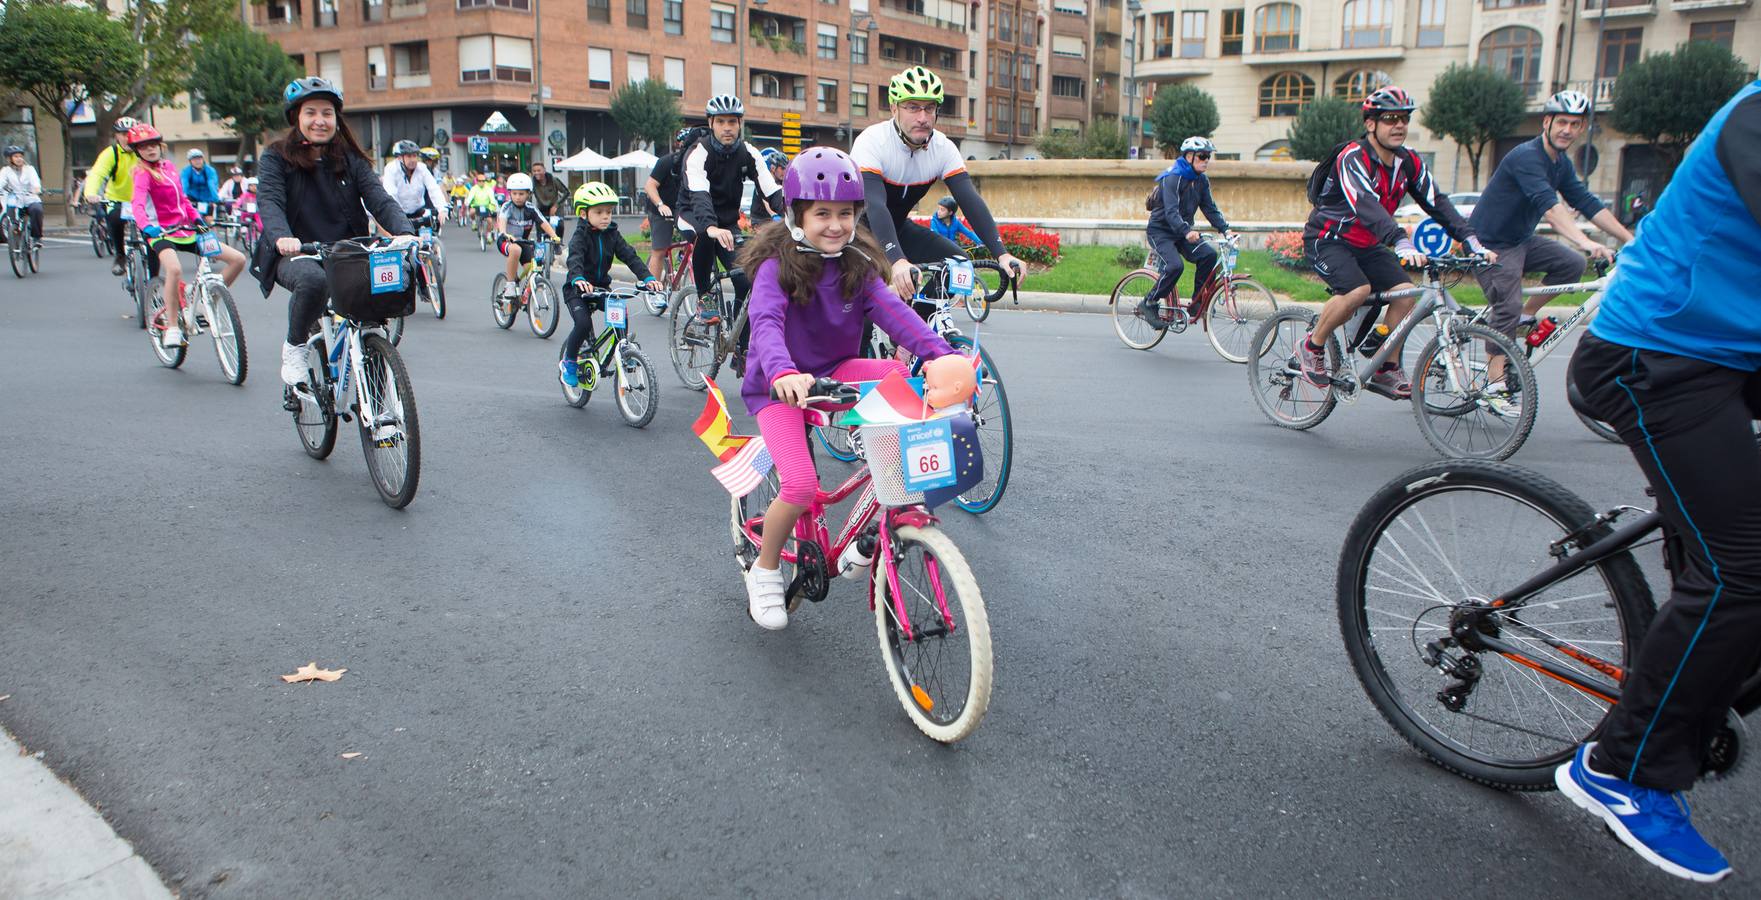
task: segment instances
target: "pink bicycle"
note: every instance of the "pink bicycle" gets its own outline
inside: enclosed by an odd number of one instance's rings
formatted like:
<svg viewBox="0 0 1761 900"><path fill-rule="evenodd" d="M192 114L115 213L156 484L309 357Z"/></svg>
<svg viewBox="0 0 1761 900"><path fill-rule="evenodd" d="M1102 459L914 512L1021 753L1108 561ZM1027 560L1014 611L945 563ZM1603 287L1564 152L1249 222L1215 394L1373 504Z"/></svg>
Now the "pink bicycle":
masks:
<svg viewBox="0 0 1761 900"><path fill-rule="evenodd" d="M789 579L786 608L795 613L803 598L816 602L826 598L833 574L866 581L883 660L896 695L911 720L926 736L946 744L962 739L976 728L987 708L992 685L992 654L987 615L975 578L953 541L934 526L938 520L923 504L923 494L905 487L899 425L852 427L852 441L862 465L834 491L820 491L798 523L781 556ZM774 469L758 489L731 500L731 529L736 559L743 573L758 556L764 514L779 489ZM857 401L859 388L822 377L815 385L808 402L846 407ZM826 509L854 495L858 497L834 543L827 526ZM809 407L808 427L831 427L837 411Z"/></svg>

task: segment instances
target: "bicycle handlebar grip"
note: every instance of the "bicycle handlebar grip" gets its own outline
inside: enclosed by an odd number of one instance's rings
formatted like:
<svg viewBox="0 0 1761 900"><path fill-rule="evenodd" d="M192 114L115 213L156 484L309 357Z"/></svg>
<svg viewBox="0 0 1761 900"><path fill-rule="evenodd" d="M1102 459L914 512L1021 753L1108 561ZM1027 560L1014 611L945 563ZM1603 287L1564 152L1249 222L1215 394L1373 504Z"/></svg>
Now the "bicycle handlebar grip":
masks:
<svg viewBox="0 0 1761 900"><path fill-rule="evenodd" d="M325 245L321 242L307 242L300 245L300 253L303 255L319 255L322 251Z"/></svg>

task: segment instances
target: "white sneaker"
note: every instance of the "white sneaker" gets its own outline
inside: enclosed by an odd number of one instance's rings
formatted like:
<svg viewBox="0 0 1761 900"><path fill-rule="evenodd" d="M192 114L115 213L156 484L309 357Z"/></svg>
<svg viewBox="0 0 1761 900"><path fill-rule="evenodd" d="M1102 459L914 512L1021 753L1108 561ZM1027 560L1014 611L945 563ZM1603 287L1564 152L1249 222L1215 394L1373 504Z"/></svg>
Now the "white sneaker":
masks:
<svg viewBox="0 0 1761 900"><path fill-rule="evenodd" d="M308 374L308 356L306 346L288 344L284 343L282 350L282 360L281 377L284 383L289 386L294 386L305 380Z"/></svg>
<svg viewBox="0 0 1761 900"><path fill-rule="evenodd" d="M517 283L509 282L504 285L500 296L504 300L513 301L519 297L519 288Z"/></svg>
<svg viewBox="0 0 1761 900"><path fill-rule="evenodd" d="M788 619L785 603L787 581L779 569L763 569L754 563L745 576L749 602L749 615L759 626L768 630L780 630L787 625Z"/></svg>
<svg viewBox="0 0 1761 900"><path fill-rule="evenodd" d="M1510 393L1505 381L1500 380L1488 384L1484 391L1488 407L1497 415L1507 418L1519 418L1522 414L1522 408L1521 401Z"/></svg>
<svg viewBox="0 0 1761 900"><path fill-rule="evenodd" d="M177 326L173 326L164 330L161 337L161 345L166 348L173 348L185 345L183 330Z"/></svg>

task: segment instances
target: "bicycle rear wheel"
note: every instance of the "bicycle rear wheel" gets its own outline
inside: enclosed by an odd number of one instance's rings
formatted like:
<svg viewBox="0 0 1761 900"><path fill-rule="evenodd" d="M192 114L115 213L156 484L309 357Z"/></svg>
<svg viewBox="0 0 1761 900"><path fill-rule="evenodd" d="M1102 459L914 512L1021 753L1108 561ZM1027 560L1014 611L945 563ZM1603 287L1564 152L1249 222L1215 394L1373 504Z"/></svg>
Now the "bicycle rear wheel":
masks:
<svg viewBox="0 0 1761 900"><path fill-rule="evenodd" d="M1167 329L1157 329L1139 313L1140 307L1158 279L1158 275L1145 268L1126 273L1114 287L1109 302L1112 323L1118 336L1127 347L1139 350L1149 350L1158 344L1167 334Z"/></svg>
<svg viewBox="0 0 1761 900"><path fill-rule="evenodd" d="M222 374L230 384L237 385L244 383L248 370L248 362L245 337L239 325L239 318L236 305L228 290L220 284L216 283L203 288L207 292L209 309L212 320L209 324Z"/></svg>
<svg viewBox="0 0 1761 900"><path fill-rule="evenodd" d="M743 577L758 556L760 545L753 537L762 540L762 519L780 490L779 477L773 468L758 487L743 497L730 497L730 528L736 562ZM797 552L802 545L792 534L784 543L780 565L780 570L789 586L795 584L799 570ZM785 609L791 613L797 611L806 593L804 589L789 592ZM752 538L747 535L747 527L751 528ZM823 569L817 577L825 578ZM744 583L740 591L744 595Z"/></svg>
<svg viewBox="0 0 1761 900"><path fill-rule="evenodd" d="M31 238L27 231L23 233L26 240L29 241L27 256L27 260L30 270L34 274L40 272L41 245L33 238Z"/></svg>
<svg viewBox="0 0 1761 900"><path fill-rule="evenodd" d="M1243 363L1247 361L1253 337L1265 320L1278 311L1278 302L1274 294L1259 282L1249 279L1238 279L1223 287L1209 302L1205 322L1206 335L1214 349L1225 360L1235 363Z"/></svg>
<svg viewBox="0 0 1761 900"><path fill-rule="evenodd" d="M104 226L94 218L89 224L89 232L95 256L102 259L109 254L108 233Z"/></svg>
<svg viewBox="0 0 1761 900"><path fill-rule="evenodd" d="M571 407L581 408L587 405L596 386L597 364L593 356L593 348L584 344L577 358L577 386L571 387L559 377L558 382L565 400ZM559 352L559 363L564 359Z"/></svg>
<svg viewBox="0 0 1761 900"><path fill-rule="evenodd" d="M715 370L722 331L722 323L705 324L698 319L699 302L695 288L687 285L679 288L672 297L671 330L669 345L669 355L676 372L684 385L694 390L705 390L710 373Z"/></svg>
<svg viewBox="0 0 1761 900"><path fill-rule="evenodd" d="M142 329L147 329L147 316L151 302L152 286L145 257L140 253L129 251L126 263L130 289L135 306L137 326Z"/></svg>
<svg viewBox="0 0 1761 900"><path fill-rule="evenodd" d="M386 504L397 510L407 506L415 495L420 475L420 441L417 412L410 380L404 362L389 341L376 334L366 334L361 337L362 361L360 384L366 402L357 417L364 454L374 486Z"/></svg>
<svg viewBox="0 0 1761 900"><path fill-rule="evenodd" d="M533 334L541 339L547 339L553 335L558 325L558 313L560 306L554 289L546 276L538 273L533 279L527 310L528 322Z"/></svg>
<svg viewBox="0 0 1761 900"><path fill-rule="evenodd" d="M496 325L503 330L509 329L518 315L513 301L503 299L502 293L507 281L505 273L497 273L492 282L491 298L492 314Z"/></svg>
<svg viewBox="0 0 1761 900"><path fill-rule="evenodd" d="M1315 427L1329 416L1337 402L1332 386L1316 386L1291 367L1298 341L1305 340L1313 325L1314 314L1302 308L1280 310L1265 320L1252 340L1248 362L1248 377L1256 404L1273 423L1285 428L1304 430ZM1344 364L1337 335L1330 335L1326 343L1325 356L1330 374L1339 372Z"/></svg>
<svg viewBox="0 0 1761 900"><path fill-rule="evenodd" d="M1361 685L1380 713L1410 745L1445 769L1484 784L1514 790L1551 790L1553 771L1583 742L1594 738L1611 704L1608 699L1569 684L1517 656L1494 651L1479 642L1493 636L1520 648L1520 655L1571 673L1588 684L1617 689L1618 679L1609 666L1628 667L1654 612L1649 590L1630 552L1616 553L1526 599L1494 610L1492 599L1554 563L1549 546L1595 518L1587 503L1551 480L1515 466L1476 460L1443 460L1412 469L1376 492L1350 526L1337 573L1337 605L1344 646ZM1607 525L1589 528L1585 544L1611 533Z"/></svg>
<svg viewBox="0 0 1761 900"><path fill-rule="evenodd" d="M883 662L897 697L910 719L927 737L949 744L968 736L979 724L988 706L993 682L992 648L986 610L976 580L955 544L935 527L898 526L889 537L893 561L890 573L880 564L874 565L874 613Z"/></svg>
<svg viewBox="0 0 1761 900"><path fill-rule="evenodd" d="M649 424L657 413L659 400L657 386L652 368L644 353L629 341L620 342L614 357L618 411L629 426L641 428Z"/></svg>
<svg viewBox="0 0 1761 900"><path fill-rule="evenodd" d="M15 220L9 216L6 222L4 237L6 241L9 261L16 278L23 278L29 268L26 258L25 245L21 236L22 230L17 228Z"/></svg>
<svg viewBox="0 0 1761 900"><path fill-rule="evenodd" d="M1420 350L1415 370L1423 375L1414 382L1411 402L1420 431L1431 446L1446 457L1503 460L1519 450L1532 429L1536 413L1535 375L1527 359L1503 334L1483 325L1454 324L1444 332L1440 332ZM1506 394L1488 394L1486 341L1500 345L1507 358L1506 384L1512 389Z"/></svg>

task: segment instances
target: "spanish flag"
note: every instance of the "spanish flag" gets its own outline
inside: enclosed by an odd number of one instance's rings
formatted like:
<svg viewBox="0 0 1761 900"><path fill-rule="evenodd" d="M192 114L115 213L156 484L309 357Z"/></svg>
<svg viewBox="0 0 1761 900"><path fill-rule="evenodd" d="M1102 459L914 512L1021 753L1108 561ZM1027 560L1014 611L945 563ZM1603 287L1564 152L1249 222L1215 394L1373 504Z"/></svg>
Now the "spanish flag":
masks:
<svg viewBox="0 0 1761 900"><path fill-rule="evenodd" d="M751 439L747 437L730 434L730 417L724 396L713 380L707 380L706 401L705 407L692 426L692 430L721 462L727 462Z"/></svg>

